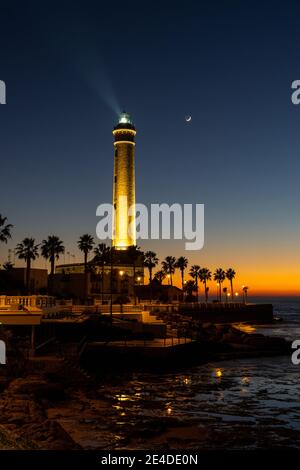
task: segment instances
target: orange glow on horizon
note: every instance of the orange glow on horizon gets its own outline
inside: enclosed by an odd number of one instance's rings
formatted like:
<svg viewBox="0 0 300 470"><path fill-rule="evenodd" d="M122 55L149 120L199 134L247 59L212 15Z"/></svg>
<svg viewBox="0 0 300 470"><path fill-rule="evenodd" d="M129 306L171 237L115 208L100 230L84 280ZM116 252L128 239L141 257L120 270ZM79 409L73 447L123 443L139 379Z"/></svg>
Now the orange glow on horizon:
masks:
<svg viewBox="0 0 300 470"><path fill-rule="evenodd" d="M248 293L249 300L251 303L251 297L258 296L300 296L300 275L298 271L294 271L291 269L285 272L283 270L279 272L269 271L261 272L261 267L257 273L246 269L239 270L235 265L236 277L233 281L234 299L237 301L243 297L242 286L245 285L249 286ZM207 283L209 290L209 294L212 298L216 297L216 282L212 280ZM173 284L181 289L181 276L179 272L176 272L173 278ZM200 295L204 296L204 285L199 282L198 287ZM230 295L230 284L228 280L225 280L221 287L227 287ZM190 280L190 277L187 269L185 276L185 281ZM167 277L163 282L167 285ZM145 277L147 280L147 271L145 271ZM235 296L237 292L239 296Z"/></svg>

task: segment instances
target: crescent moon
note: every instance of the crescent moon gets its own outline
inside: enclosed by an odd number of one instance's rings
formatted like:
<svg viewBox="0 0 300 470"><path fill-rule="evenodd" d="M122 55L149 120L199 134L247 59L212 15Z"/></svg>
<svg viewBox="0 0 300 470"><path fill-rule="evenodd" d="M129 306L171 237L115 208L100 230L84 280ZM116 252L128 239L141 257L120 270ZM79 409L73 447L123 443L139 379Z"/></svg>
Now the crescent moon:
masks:
<svg viewBox="0 0 300 470"><path fill-rule="evenodd" d="M192 117L190 116L186 116L185 118L186 122L190 122L192 119Z"/></svg>

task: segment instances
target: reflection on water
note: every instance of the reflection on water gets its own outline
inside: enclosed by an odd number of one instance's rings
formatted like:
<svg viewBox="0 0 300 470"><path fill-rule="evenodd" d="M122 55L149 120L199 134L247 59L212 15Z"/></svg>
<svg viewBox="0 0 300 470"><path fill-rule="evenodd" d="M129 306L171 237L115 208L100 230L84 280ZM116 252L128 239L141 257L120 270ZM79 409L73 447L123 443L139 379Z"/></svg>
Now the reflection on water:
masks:
<svg viewBox="0 0 300 470"><path fill-rule="evenodd" d="M124 395L128 399L119 401L120 405L118 409L112 407L111 421L118 424L120 413L123 419L117 434L126 441L131 442L132 448L147 448L149 441L144 435L148 436L149 432L145 432L145 428L150 429L160 421L162 432L166 426L205 427L207 431L202 447L224 447L224 443L234 448L257 446L292 445L300 448L300 411L299 370L292 365L288 357L281 358L251 359L222 362L222 369L216 364L209 364L191 369L188 374L166 374L159 376L151 374L137 374L123 386ZM139 438L131 436L130 429L140 429ZM190 445L198 445L196 434L194 439L190 439ZM222 435L224 442L215 442L215 437ZM112 398L117 396L112 387L111 392ZM137 398L136 389L140 390ZM173 419L168 424L168 418Z"/></svg>
<svg viewBox="0 0 300 470"><path fill-rule="evenodd" d="M124 394L116 394L115 398L119 401L123 402L124 401L133 401L135 397L132 397L128 395ZM135 395L137 395L136 393Z"/></svg>
<svg viewBox="0 0 300 470"><path fill-rule="evenodd" d="M109 403L104 413L102 409L98 416L101 433L98 437L94 432L89 442L90 447L138 449L196 448L226 448L237 449L246 448L293 447L300 448L300 389L299 385L300 369L292 364L289 356L269 358L253 358L206 364L175 373L156 374L150 373L135 373L129 378L122 378L109 385L105 384L96 391L97 397L94 401L96 406L97 400ZM270 327L248 327L250 332L265 332L294 339L300 336L300 303L286 308L276 306L285 322Z"/></svg>
<svg viewBox="0 0 300 470"><path fill-rule="evenodd" d="M214 372L214 373L217 378L221 378L223 374L221 369L219 368L217 368Z"/></svg>
<svg viewBox="0 0 300 470"><path fill-rule="evenodd" d="M246 377L242 377L241 382L243 385L249 385L250 383L250 378L245 376Z"/></svg>

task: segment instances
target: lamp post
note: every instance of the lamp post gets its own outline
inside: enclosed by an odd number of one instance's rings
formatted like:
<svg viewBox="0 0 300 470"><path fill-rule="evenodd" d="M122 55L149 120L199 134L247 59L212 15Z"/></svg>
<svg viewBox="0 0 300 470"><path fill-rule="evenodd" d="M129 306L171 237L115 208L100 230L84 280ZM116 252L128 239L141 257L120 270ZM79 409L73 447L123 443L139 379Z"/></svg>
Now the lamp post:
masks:
<svg viewBox="0 0 300 470"><path fill-rule="evenodd" d="M122 270L120 270L119 273L121 281L120 294L120 312L122 315L123 311L123 304L122 300L123 290L123 281L124 271Z"/></svg>

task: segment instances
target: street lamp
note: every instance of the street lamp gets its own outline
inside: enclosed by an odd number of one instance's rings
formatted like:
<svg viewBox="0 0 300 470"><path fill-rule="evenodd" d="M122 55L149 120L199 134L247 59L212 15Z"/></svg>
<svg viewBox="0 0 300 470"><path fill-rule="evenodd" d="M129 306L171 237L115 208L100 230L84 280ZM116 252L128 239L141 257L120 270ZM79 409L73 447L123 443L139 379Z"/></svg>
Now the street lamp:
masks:
<svg viewBox="0 0 300 470"><path fill-rule="evenodd" d="M120 312L122 315L123 311L123 303L122 299L123 291L123 281L124 271L122 270L120 270L119 273L121 280L120 297L119 296L120 300Z"/></svg>

